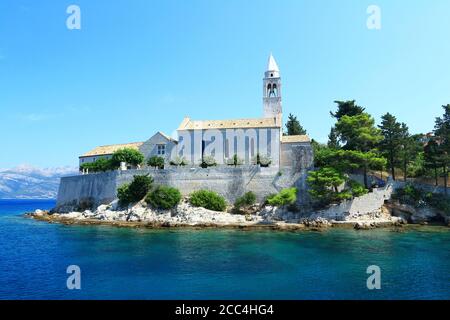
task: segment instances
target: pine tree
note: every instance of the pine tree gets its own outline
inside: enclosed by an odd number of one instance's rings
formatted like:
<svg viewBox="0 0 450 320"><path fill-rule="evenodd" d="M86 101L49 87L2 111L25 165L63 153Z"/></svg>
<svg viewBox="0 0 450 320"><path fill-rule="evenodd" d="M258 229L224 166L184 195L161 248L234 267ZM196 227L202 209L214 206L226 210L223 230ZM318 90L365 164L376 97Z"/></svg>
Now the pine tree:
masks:
<svg viewBox="0 0 450 320"><path fill-rule="evenodd" d="M381 129L381 134L383 135L383 139L380 143L380 151L387 157L388 161L388 166L390 167L391 173L393 180L396 180L395 173L395 167L398 162L399 151L402 144L402 128L401 123L397 122L396 117L388 113L383 115L381 125L377 126Z"/></svg>
<svg viewBox="0 0 450 320"><path fill-rule="evenodd" d="M440 153L439 146L435 140L433 139L434 140L430 140L424 148L425 166L426 167L432 169L434 172L435 182L435 186L438 186L438 170L441 166L440 161L441 155Z"/></svg>
<svg viewBox="0 0 450 320"><path fill-rule="evenodd" d="M289 114L288 120L286 124L287 133L285 135L289 136L298 135L306 135L307 133L307 131L301 126L299 120L298 122L297 117L291 114Z"/></svg>
<svg viewBox="0 0 450 320"><path fill-rule="evenodd" d="M348 101L333 101L338 104L338 111L334 113L330 112L331 116L335 118L338 122L343 116L350 116L350 117L362 114L365 110L366 109L357 105L356 104L355 100L352 100Z"/></svg>
<svg viewBox="0 0 450 320"><path fill-rule="evenodd" d="M327 144L329 148L335 149L339 149L340 147L338 133L337 135L336 128L334 127L332 127L328 136L328 140L329 139Z"/></svg>
<svg viewBox="0 0 450 320"><path fill-rule="evenodd" d="M436 118L435 124L435 128L434 133L437 138L439 142L440 161L442 167L444 180L445 194L447 194L447 189L448 169L450 162L450 104L443 106L444 112L443 116Z"/></svg>

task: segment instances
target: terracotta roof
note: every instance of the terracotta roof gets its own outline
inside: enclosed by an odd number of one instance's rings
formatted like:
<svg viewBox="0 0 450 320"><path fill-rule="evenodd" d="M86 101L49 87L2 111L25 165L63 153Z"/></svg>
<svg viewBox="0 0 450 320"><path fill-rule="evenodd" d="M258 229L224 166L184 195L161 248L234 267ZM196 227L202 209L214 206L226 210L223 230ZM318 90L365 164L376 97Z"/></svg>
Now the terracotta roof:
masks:
<svg viewBox="0 0 450 320"><path fill-rule="evenodd" d="M114 153L115 151L126 148L130 148L133 149L138 150L140 146L142 146L143 142L136 142L134 143L121 144L111 145L101 146L97 147L81 156L79 158L86 157L105 155L110 155Z"/></svg>
<svg viewBox="0 0 450 320"><path fill-rule="evenodd" d="M251 119L217 120L196 121L189 119L191 118L186 117L180 125L178 130L191 130L214 129L229 129L252 128L281 128L282 126L280 117L267 118Z"/></svg>
<svg viewBox="0 0 450 320"><path fill-rule="evenodd" d="M310 142L310 139L308 135L295 135L293 136L282 136L282 143L299 143Z"/></svg>

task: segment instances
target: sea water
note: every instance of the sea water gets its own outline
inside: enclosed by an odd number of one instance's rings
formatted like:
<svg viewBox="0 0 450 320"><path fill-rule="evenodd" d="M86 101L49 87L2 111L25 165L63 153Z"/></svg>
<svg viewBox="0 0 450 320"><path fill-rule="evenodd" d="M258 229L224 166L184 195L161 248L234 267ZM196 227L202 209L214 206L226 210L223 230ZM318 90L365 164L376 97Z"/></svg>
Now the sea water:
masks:
<svg viewBox="0 0 450 320"><path fill-rule="evenodd" d="M450 229L445 227L408 227L403 230L381 229L366 231L340 229L318 232L242 231L236 230L154 230L117 228L105 226L68 226L36 221L23 216L23 212L52 208L54 201L36 200L0 200L0 299L450 299ZM369 290L367 286L367 267L376 265L380 268L381 290ZM73 265L80 267L80 290L69 290L67 286L67 268Z"/></svg>

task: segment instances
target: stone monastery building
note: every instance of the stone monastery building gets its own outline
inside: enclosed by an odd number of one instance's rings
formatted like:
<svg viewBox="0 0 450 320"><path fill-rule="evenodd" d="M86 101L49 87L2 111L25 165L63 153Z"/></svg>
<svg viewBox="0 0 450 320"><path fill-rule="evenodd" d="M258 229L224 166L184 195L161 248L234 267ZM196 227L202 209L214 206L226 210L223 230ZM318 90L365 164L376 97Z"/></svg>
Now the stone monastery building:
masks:
<svg viewBox="0 0 450 320"><path fill-rule="evenodd" d="M146 141L133 143L102 146L96 148L79 157L80 165L95 161L101 158L110 158L115 151L125 148L138 149L147 159L153 156L162 156L168 164L175 157L184 158L188 165L198 165L205 156L213 157L218 165L226 165L235 154L246 165L254 164L257 155L270 159L272 167L284 167L295 168L301 160L301 150L311 149L309 137L305 135L299 136L283 136L282 99L282 85L279 68L271 53L263 80L263 113L261 118L251 119L217 120L208 120L204 121L194 120L188 117L183 119L177 130L178 139L174 139L159 131Z"/></svg>

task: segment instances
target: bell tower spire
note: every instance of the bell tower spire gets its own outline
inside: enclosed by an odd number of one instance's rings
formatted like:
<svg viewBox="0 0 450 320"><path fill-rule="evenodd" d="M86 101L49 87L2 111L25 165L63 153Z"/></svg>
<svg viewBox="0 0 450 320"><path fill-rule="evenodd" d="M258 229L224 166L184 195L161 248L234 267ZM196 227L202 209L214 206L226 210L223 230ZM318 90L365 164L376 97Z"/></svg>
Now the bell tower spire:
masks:
<svg viewBox="0 0 450 320"><path fill-rule="evenodd" d="M281 81L279 68L272 54L271 53L268 60L268 64L263 81L263 113L265 118L281 116L282 111L281 94Z"/></svg>

